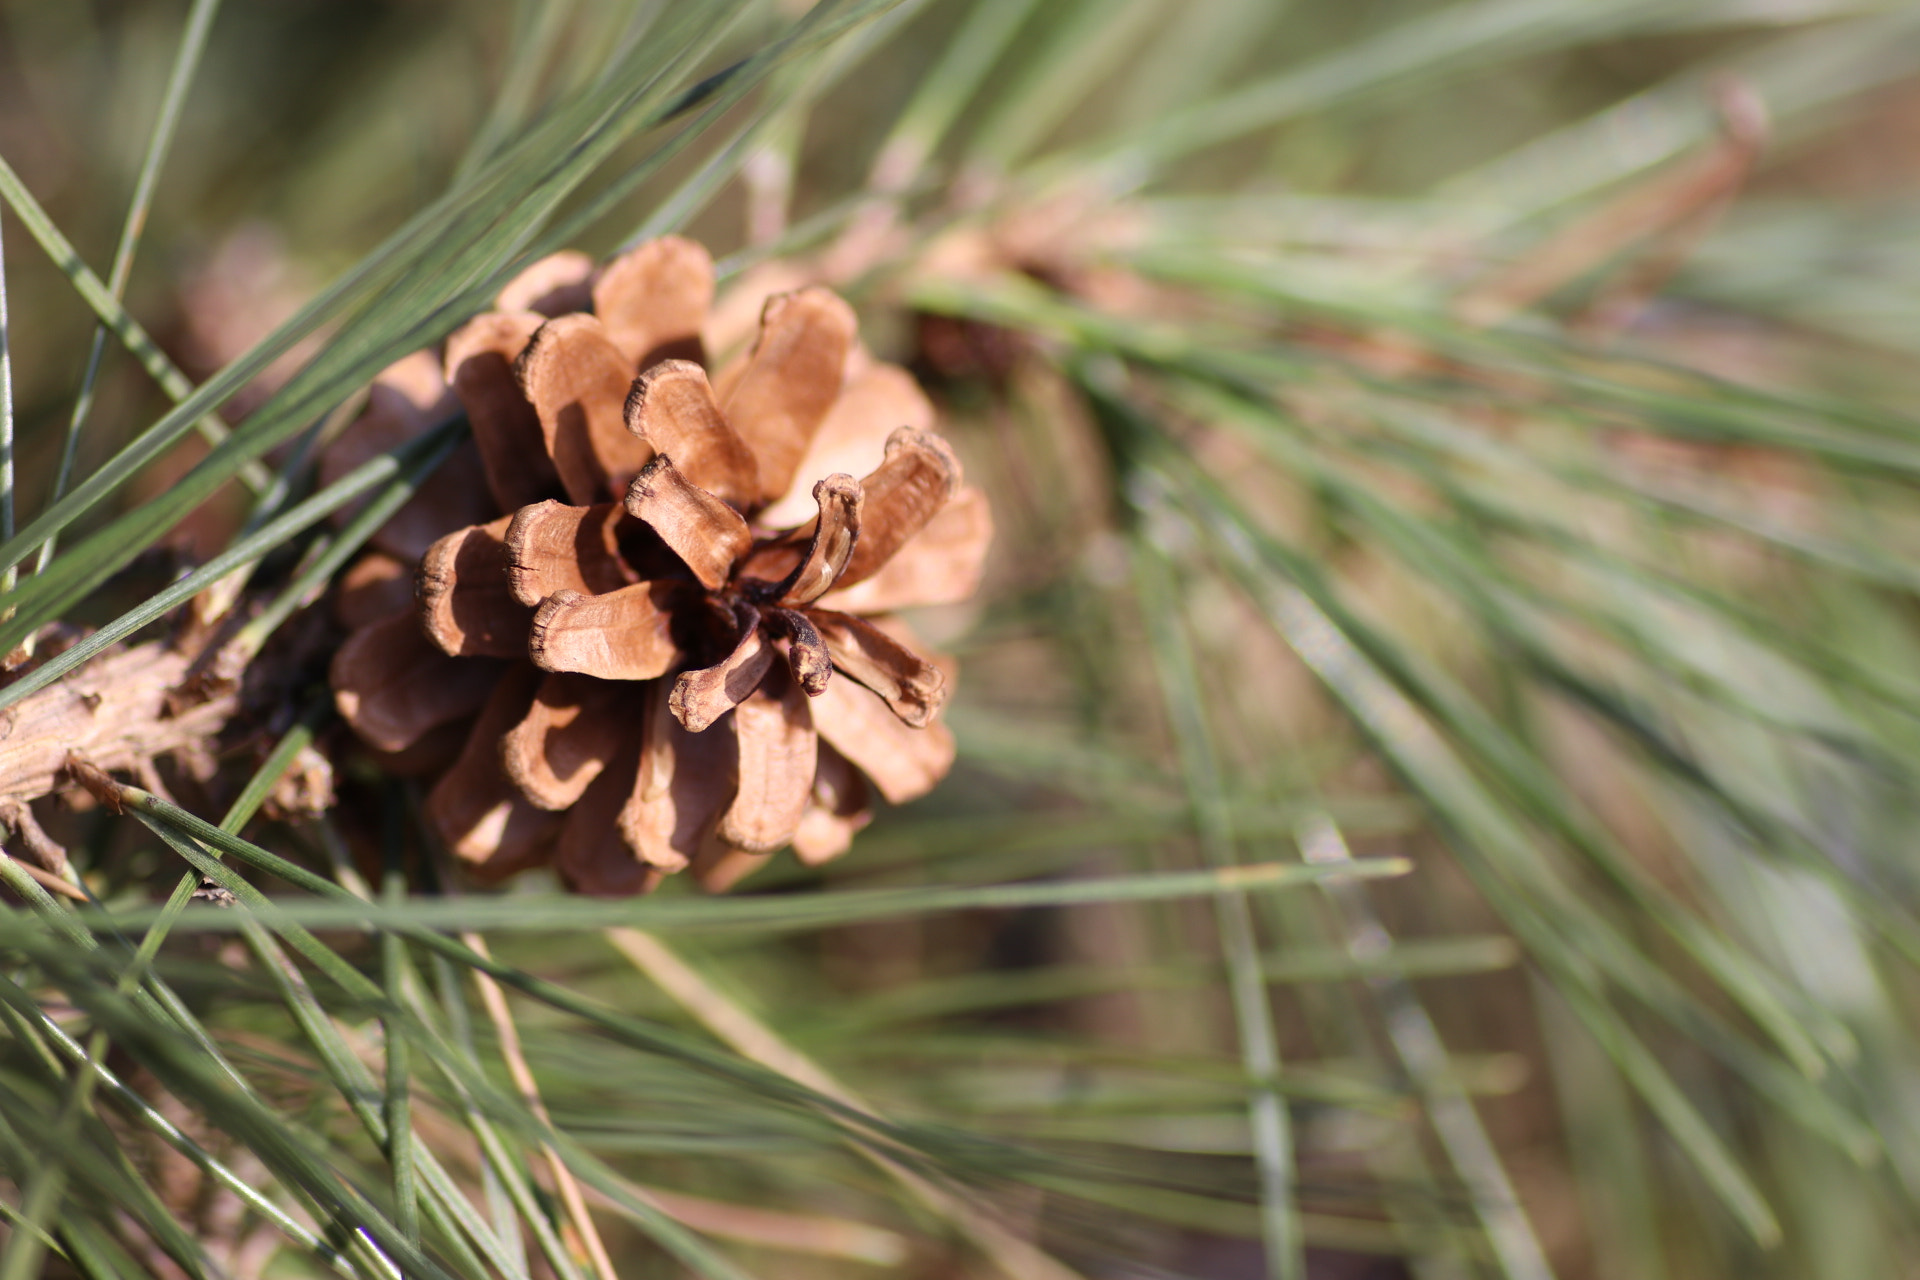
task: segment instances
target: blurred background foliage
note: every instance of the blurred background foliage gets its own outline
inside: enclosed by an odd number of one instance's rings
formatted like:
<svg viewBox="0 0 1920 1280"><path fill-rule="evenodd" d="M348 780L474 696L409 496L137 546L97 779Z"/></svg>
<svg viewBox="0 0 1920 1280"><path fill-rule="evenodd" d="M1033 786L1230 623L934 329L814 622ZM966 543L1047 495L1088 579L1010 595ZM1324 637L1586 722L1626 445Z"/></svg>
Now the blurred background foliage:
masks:
<svg viewBox="0 0 1920 1280"><path fill-rule="evenodd" d="M962 657L959 771L822 870L777 864L719 903L672 888L637 905L581 903L532 878L494 899L425 883L376 912L338 821L245 824L324 718L266 711L194 808L53 816L99 905L70 912L12 871L0 987L0 1164L8 1178L0 1275L264 1274L1479 1277L1910 1276L1920 1255L1916 877L1915 376L1920 12L1898 0L692 0L671 3L0 0L0 174L18 525L5 528L5 648L56 618L132 639L219 572L182 577L232 548L261 601L305 591L299 567L352 534L279 517L314 492L310 448L377 369L456 327L528 256L682 230L713 247L727 276L828 280L859 305L867 340L926 379L1000 526L984 600L918 621ZM127 960L185 863L240 894L237 909L190 908L154 954ZM415 839L406 792L361 777L343 788L401 859ZM367 482L407 487L403 458Z"/></svg>

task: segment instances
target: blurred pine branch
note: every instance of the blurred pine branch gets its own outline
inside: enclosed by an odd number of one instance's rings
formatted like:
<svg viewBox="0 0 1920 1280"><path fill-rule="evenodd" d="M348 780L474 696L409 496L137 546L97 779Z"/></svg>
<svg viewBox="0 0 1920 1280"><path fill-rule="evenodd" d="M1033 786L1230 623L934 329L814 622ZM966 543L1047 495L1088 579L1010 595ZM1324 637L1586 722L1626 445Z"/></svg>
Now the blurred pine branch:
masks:
<svg viewBox="0 0 1920 1280"><path fill-rule="evenodd" d="M131 811L15 819L0 977L0 1274L702 1275L1477 1276L1897 1275L1914 1253L1920 1133L1906 1100L1914 1064L1916 652L1908 169L1920 25L1909 5L1861 0L1464 0L1377 5L990 0L95 7L0 5L0 178L13 422L0 649L43 648L0 693L4 717L50 686L80 688L112 645L149 640L215 583L260 671L291 649L315 591L424 476L443 435L320 488L311 460L374 372L462 324L524 262L564 244L599 252L678 228L713 244L728 272L826 280L861 304L868 332L930 380L1003 525L989 605L927 620L963 650L962 773L820 871L776 864L732 899L584 903L532 884L487 897L439 884L406 787L344 777L354 811L315 821L269 802L327 732L297 662L224 759L101 789ZM64 840L88 904L55 901L28 828ZM1725 85L1766 108L1768 146L1731 152ZM638 926L673 941L643 979L604 931ZM216 252L265 226L263 255Z"/></svg>

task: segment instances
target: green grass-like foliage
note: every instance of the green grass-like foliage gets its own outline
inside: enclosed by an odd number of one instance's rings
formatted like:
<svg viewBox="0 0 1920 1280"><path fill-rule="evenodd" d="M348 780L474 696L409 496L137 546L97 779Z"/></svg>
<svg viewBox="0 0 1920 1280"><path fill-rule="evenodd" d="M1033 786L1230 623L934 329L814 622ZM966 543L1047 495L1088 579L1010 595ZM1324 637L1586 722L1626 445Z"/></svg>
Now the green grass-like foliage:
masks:
<svg viewBox="0 0 1920 1280"><path fill-rule="evenodd" d="M457 893L435 876L410 789L357 779L386 863L370 880L334 817L290 826L260 815L275 782L334 727L322 688L264 724L218 823L146 788L70 828L93 902L62 902L0 855L0 1274L364 1276L1306 1276L1569 1277L1895 1275L1920 1246L1920 1123L1915 1118L1920 657L1910 281L1896 181L1861 191L1831 169L1856 122L1899 118L1920 38L1910 5L1645 1L718 0L230 6L0 6L18 86L1 85L0 653L60 620L92 635L0 689L0 713L239 573L263 651L458 440L460 422L317 489L315 451L376 371L458 327L527 261L565 245L602 253L672 230L713 245L725 277L795 257L848 293L882 355L919 361L998 520L996 561L979 607L928 621L963 657L956 776L819 871L777 864L731 897L581 901L536 878L497 894ZM1708 86L1731 74L1768 108L1773 149L1735 189L1607 245L1492 319L1462 303L1555 245L1608 237L1605 210L1722 145ZM307 286L245 345L196 370L181 262L240 224L272 225ZM224 537L163 583L151 571L210 512Z"/></svg>

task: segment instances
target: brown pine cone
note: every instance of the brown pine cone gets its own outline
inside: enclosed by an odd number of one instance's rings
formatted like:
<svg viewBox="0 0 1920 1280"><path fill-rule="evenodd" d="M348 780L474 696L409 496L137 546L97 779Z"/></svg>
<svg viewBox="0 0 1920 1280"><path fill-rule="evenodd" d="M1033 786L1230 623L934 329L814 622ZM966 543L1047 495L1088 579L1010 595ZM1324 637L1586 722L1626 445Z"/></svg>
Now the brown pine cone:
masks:
<svg viewBox="0 0 1920 1280"><path fill-rule="evenodd" d="M327 471L342 473L445 415L449 391L467 411L474 437L388 525L339 585L335 610L354 631L332 663L339 711L395 771L440 771L426 808L450 848L478 873L496 878L551 858L575 889L632 894L689 865L706 886L723 888L788 843L808 863L839 855L870 816L870 788L897 803L927 792L952 765L952 738L936 718L949 690L950 663L926 656L891 610L962 600L975 589L992 525L983 493L960 485L960 469L913 378L858 346L852 309L826 289L808 288L766 299L756 343L708 382L701 333L713 294L713 264L698 244L664 237L595 271L584 256L564 253L535 264L502 291L497 306L450 336L440 368L419 352L377 379L366 412L330 450ZM464 743L447 765L447 739L464 731Z"/></svg>

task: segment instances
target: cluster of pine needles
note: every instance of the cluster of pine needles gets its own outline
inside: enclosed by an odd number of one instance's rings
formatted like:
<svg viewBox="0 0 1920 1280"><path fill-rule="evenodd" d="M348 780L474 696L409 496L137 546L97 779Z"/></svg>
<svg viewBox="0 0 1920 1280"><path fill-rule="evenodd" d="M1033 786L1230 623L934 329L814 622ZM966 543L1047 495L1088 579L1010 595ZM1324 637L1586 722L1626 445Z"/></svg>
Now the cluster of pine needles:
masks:
<svg viewBox="0 0 1920 1280"><path fill-rule="evenodd" d="M0 823L0 1276L939 1277L1901 1277L1920 1254L1920 861L1920 560L1910 144L1920 85L1920 12L1894 0L835 0L87 5L0 2ZM459 328L529 261L570 246L601 257L670 232L712 245L722 280L787 270L846 295L875 351L919 375L999 525L982 597L916 621L959 660L954 775L819 869L776 861L729 896L571 897L538 875L491 893L460 885L422 826L418 788L362 767L320 781L339 722L303 640L332 580L443 458L460 422L322 485L315 462L381 369ZM221 626L228 668L164 672L146 658Z"/></svg>

